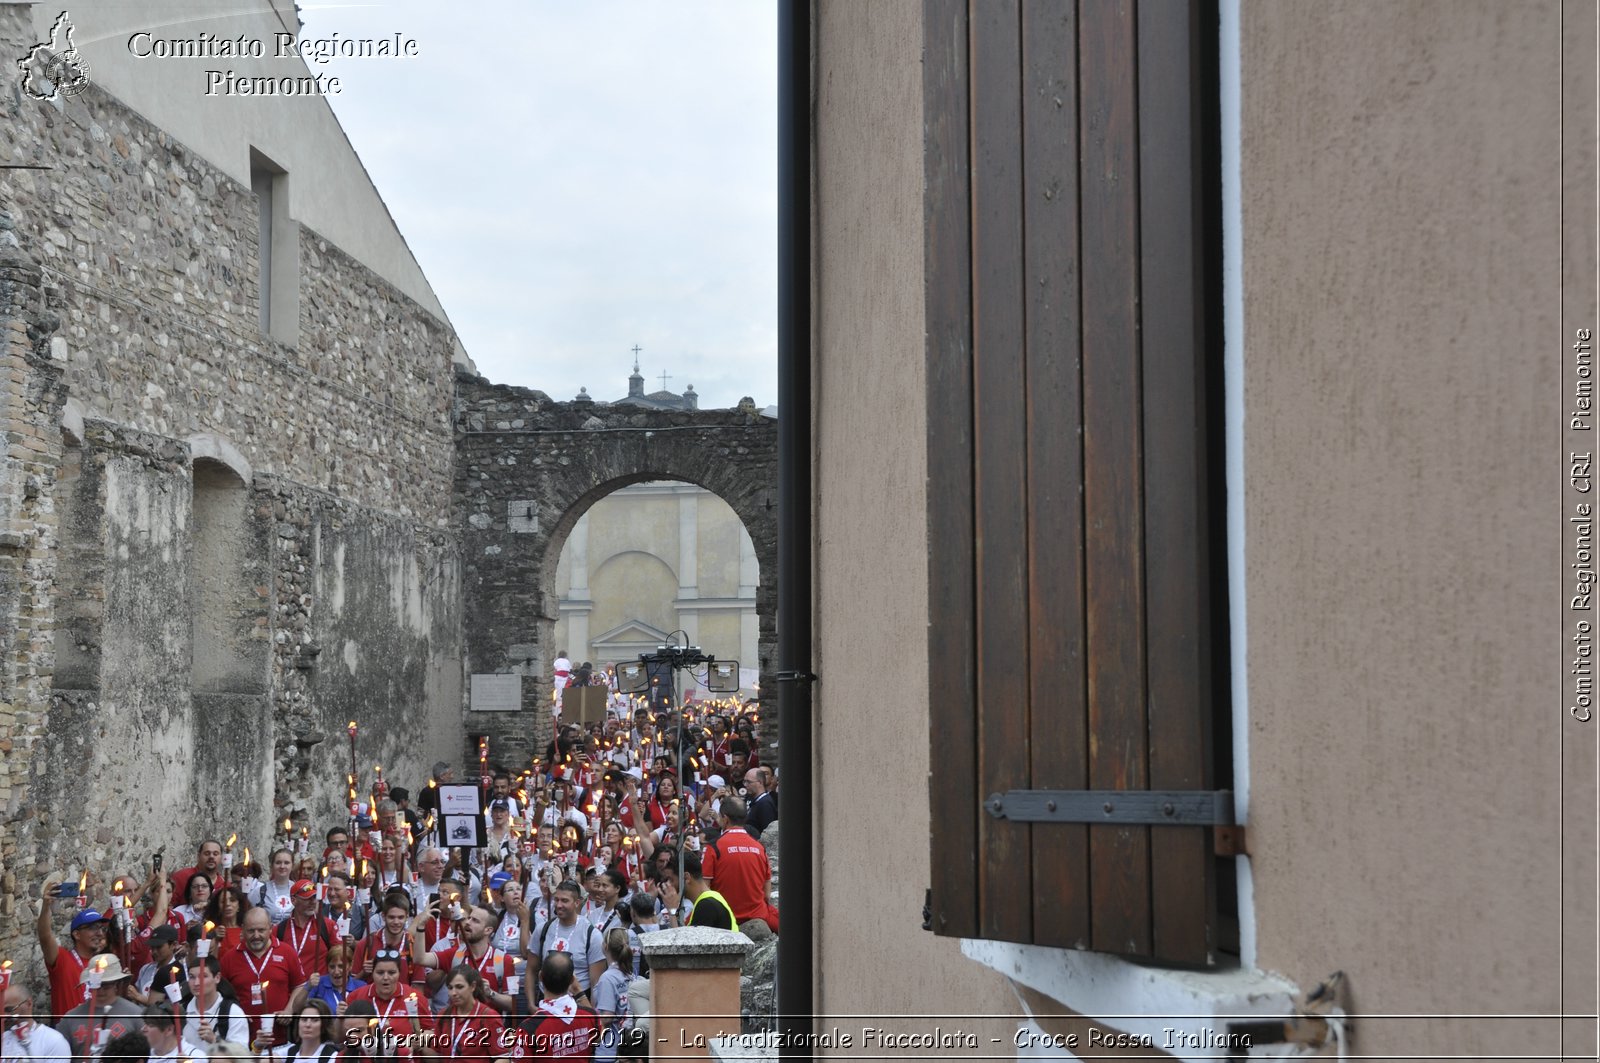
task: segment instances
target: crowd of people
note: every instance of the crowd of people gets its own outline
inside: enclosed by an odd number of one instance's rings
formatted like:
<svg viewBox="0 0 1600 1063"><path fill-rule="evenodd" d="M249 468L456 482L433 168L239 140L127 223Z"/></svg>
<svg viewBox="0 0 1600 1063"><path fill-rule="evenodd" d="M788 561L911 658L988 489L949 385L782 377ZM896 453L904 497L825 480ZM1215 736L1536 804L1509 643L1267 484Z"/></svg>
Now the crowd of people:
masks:
<svg viewBox="0 0 1600 1063"><path fill-rule="evenodd" d="M218 1057L375 1061L432 1056L484 1060L587 1058L604 1061L641 1053L628 1036L630 983L649 976L640 936L679 925L711 926L769 936L780 928L761 831L778 817L778 778L762 760L755 702L691 702L667 713L612 690L604 721L577 725L557 718L554 741L526 769L493 765L486 745L464 781L480 787L484 823L469 845L447 845L441 795L458 782L451 764L440 762L416 797L375 777L368 802L352 801L349 819L322 828L320 852L308 843L311 824L284 823L284 841L260 864L247 849L235 860L235 837L200 840L192 865L168 872L159 857L140 875L52 875L43 882L35 930L49 982L47 1011L12 961L3 963L5 1059L194 1060Z"/></svg>

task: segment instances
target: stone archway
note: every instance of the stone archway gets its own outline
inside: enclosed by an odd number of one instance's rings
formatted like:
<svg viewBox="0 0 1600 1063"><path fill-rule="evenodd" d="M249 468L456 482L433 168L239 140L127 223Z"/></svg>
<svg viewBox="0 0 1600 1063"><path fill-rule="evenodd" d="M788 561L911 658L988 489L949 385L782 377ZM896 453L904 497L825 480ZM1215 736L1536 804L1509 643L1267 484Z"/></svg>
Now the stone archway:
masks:
<svg viewBox="0 0 1600 1063"><path fill-rule="evenodd" d="M558 600L552 590L560 548L580 517L599 499L626 485L653 480L685 480L715 493L733 509L750 536L761 574L756 599L763 715L775 699L777 517L777 423L747 406L732 410L658 411L589 402L556 403L541 392L499 385L462 373L458 378L455 412L456 464L454 512L462 542L467 703L464 707L469 754L478 735L489 736L492 761L519 767L548 740L547 686ZM502 704L500 711L481 711L483 704ZM473 686L481 692L475 708Z"/></svg>

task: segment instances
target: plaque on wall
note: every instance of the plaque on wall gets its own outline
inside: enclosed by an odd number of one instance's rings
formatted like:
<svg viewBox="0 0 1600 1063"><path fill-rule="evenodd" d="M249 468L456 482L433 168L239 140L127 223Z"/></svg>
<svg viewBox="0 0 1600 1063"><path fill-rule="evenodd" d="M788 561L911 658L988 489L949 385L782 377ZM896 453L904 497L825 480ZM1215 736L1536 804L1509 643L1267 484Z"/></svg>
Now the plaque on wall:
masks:
<svg viewBox="0 0 1600 1063"><path fill-rule="evenodd" d="M521 708L522 688L522 676L518 674L475 674L471 676L470 711L491 712L517 711Z"/></svg>

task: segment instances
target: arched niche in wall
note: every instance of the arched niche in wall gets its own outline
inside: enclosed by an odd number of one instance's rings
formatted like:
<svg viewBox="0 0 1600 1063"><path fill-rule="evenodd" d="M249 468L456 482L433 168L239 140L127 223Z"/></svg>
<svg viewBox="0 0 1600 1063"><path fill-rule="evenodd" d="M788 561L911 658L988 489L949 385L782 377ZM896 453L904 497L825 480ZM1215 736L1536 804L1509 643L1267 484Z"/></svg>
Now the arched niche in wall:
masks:
<svg viewBox="0 0 1600 1063"><path fill-rule="evenodd" d="M590 621L592 629L596 634L608 631L628 621L641 621L655 628L669 632L677 629L675 604L678 588L678 576L666 562L654 554L638 550L629 550L613 554L590 576L591 596L595 604ZM584 649L570 647L572 653L583 653Z"/></svg>
<svg viewBox="0 0 1600 1063"><path fill-rule="evenodd" d="M192 612L193 650L191 689L197 694L263 694L267 688L270 641L267 634L267 601L255 588L271 584L266 571L266 544L260 527L251 517L249 481L252 474L248 463L227 440L208 434L189 439L193 461L193 496L190 567L190 605Z"/></svg>
<svg viewBox="0 0 1600 1063"><path fill-rule="evenodd" d="M60 691L96 690L99 684L102 603L103 595L95 592L104 563L105 535L103 527L103 506L95 476L84 477L85 410L80 401L69 397L63 405L61 423L64 446L52 489L57 541L53 689Z"/></svg>

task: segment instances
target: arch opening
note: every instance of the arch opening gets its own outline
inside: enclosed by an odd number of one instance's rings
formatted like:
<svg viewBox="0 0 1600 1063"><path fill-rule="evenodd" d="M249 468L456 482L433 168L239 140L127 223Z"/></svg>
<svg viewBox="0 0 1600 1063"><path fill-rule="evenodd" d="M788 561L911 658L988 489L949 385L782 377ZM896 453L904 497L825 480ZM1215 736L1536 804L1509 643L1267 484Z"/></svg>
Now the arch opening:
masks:
<svg viewBox="0 0 1600 1063"><path fill-rule="evenodd" d="M589 661L601 669L654 649L673 634L722 661L739 661L743 696L759 695L760 631L757 601L762 572L749 531L733 507L711 490L682 480L647 480L613 487L576 515L565 538L553 537L548 551L557 559L548 585L558 601L551 637L552 657L564 650L575 663ZM700 692L699 685L691 681L682 693Z"/></svg>

